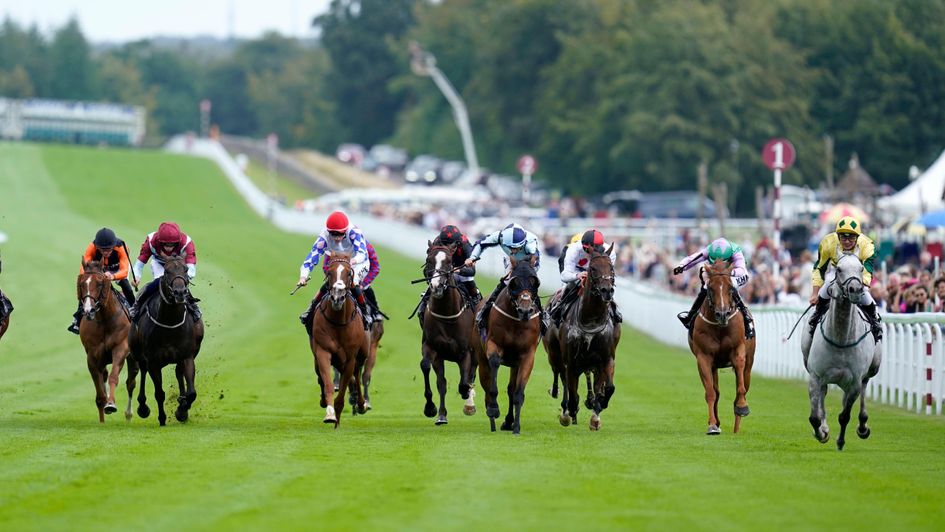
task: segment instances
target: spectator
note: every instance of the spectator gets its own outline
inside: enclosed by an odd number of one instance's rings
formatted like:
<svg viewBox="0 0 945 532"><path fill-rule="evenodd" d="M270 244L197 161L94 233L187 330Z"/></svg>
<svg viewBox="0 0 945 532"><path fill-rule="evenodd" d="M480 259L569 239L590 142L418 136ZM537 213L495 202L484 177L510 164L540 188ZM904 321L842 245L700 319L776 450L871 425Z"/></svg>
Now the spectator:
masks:
<svg viewBox="0 0 945 532"><path fill-rule="evenodd" d="M934 288L933 308L935 312L944 312L943 307L945 307L945 277L941 277L935 281Z"/></svg>

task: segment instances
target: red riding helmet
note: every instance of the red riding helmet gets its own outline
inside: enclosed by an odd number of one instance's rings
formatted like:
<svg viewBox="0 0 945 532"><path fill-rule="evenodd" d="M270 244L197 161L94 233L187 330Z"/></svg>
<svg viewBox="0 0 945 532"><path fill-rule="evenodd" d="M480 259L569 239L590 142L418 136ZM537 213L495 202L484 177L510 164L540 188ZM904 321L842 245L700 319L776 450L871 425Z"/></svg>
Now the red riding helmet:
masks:
<svg viewBox="0 0 945 532"><path fill-rule="evenodd" d="M155 236L155 241L160 244L167 243L179 244L182 239L182 234L177 223L165 222L160 224L159 228Z"/></svg>
<svg viewBox="0 0 945 532"><path fill-rule="evenodd" d="M349 219L342 211L333 211L326 220L326 227L329 232L347 232L350 227Z"/></svg>
<svg viewBox="0 0 945 532"><path fill-rule="evenodd" d="M583 235L581 241L582 245L586 250L591 248L598 249L604 245L604 238L601 232L594 230L588 230Z"/></svg>

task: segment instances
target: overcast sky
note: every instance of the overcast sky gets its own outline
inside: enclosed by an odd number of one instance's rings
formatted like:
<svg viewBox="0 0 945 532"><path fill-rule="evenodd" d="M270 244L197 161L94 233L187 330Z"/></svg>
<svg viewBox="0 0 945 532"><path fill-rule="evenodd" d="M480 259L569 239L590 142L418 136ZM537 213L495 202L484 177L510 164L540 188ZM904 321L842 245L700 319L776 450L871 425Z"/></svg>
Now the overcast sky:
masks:
<svg viewBox="0 0 945 532"><path fill-rule="evenodd" d="M313 17L324 12L331 0L0 0L0 16L9 17L27 28L34 23L48 36L75 14L86 38L92 42L133 40L157 35L172 36L184 36L209 35L224 38L233 33L234 37L254 38L269 30L276 30L284 35L300 37L313 36L309 25Z"/></svg>

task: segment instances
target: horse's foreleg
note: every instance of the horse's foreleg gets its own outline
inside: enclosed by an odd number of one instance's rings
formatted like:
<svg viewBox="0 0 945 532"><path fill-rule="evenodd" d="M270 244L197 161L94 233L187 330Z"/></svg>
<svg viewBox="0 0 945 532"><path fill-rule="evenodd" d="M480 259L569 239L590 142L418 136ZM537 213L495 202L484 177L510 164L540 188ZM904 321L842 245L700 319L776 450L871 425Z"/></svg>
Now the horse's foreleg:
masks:
<svg viewBox="0 0 945 532"><path fill-rule="evenodd" d="M597 410L594 403L596 397L594 389L592 385L591 375L591 371L584 372L586 383L586 391L587 389L584 405L589 410Z"/></svg>
<svg viewBox="0 0 945 532"><path fill-rule="evenodd" d="M338 394L334 397L334 406L336 418L334 425L337 430L338 425L339 427L341 415L344 409L344 405L345 395L353 377L356 362L353 357L348 357L345 361L344 366L341 370L341 377ZM326 417L325 423L328 422Z"/></svg>
<svg viewBox="0 0 945 532"><path fill-rule="evenodd" d="M615 391L614 379L615 365L615 359L612 353L603 370L603 394L599 400L602 411L609 406L609 402Z"/></svg>
<svg viewBox="0 0 945 532"><path fill-rule="evenodd" d="M579 395L577 392L580 375L580 372L570 364L565 367L564 379L566 383L565 393L564 397L567 403L567 413L570 423L577 423L577 415L579 408ZM562 425L566 425L562 420Z"/></svg>
<svg viewBox="0 0 945 532"><path fill-rule="evenodd" d="M138 392L138 404L137 412L140 418L147 418L150 414L150 410L146 403L146 382L148 374L147 363L138 366L141 376L141 381L140 388Z"/></svg>
<svg viewBox="0 0 945 532"><path fill-rule="evenodd" d="M356 358L353 376L353 384L355 396L355 399L352 404L352 407L355 412L359 414L363 414L366 412L365 399L362 386L363 386L362 376L365 362L367 357L359 357Z"/></svg>
<svg viewBox="0 0 945 532"><path fill-rule="evenodd" d="M188 421L189 411L197 396L194 384L195 374L195 366L193 358L187 358L177 364L177 369L180 394L178 400L179 405L175 413L175 417L180 422Z"/></svg>
<svg viewBox="0 0 945 532"><path fill-rule="evenodd" d="M162 379L162 370L159 368L149 367L149 373L155 388L154 393L154 397L157 403L158 409L158 418L160 426L166 426L166 415L164 403L165 399L165 391L163 390Z"/></svg>
<svg viewBox="0 0 945 532"><path fill-rule="evenodd" d="M317 376L321 391L321 397L320 406L326 409L326 415L322 422L337 424L337 414L333 403L334 393L332 382L331 354L320 348L315 351L314 356L315 371Z"/></svg>
<svg viewBox="0 0 945 532"><path fill-rule="evenodd" d="M128 362L127 367L128 367L126 379L126 388L128 395L128 400L125 412L125 417L127 421L130 421L132 417L132 406L134 390L136 386L136 381L138 370L137 363L131 358L126 358Z"/></svg>
<svg viewBox="0 0 945 532"><path fill-rule="evenodd" d="M121 349L116 347L113 351L111 366L111 370L108 376L108 393L107 402L104 409L106 414L111 414L117 411L115 392L120 380L120 374L127 356L127 349Z"/></svg>
<svg viewBox="0 0 945 532"><path fill-rule="evenodd" d="M97 407L100 423L104 423L104 408L107 400L104 381L102 371L97 367L98 365L90 355L87 359L88 370L91 376L95 390L95 403Z"/></svg>
<svg viewBox="0 0 945 532"><path fill-rule="evenodd" d="M534 362L534 350L530 355L526 355L521 359L515 375L515 389L512 401L514 405L515 411L513 430L514 435L520 434L521 420L521 411L523 407L525 399L525 390L533 368Z"/></svg>
<svg viewBox="0 0 945 532"><path fill-rule="evenodd" d="M851 412L853 407L860 395L860 383L857 383L844 390L843 407L838 419L840 426L840 433L837 440L837 449L842 451L845 444L845 431L851 417Z"/></svg>
<svg viewBox="0 0 945 532"><path fill-rule="evenodd" d="M697 366L700 378L703 384L708 413L707 430L707 435L717 435L721 433L718 420L716 407L718 399L718 393L716 381L717 374L713 375L712 361L709 356L705 355L700 351L696 351Z"/></svg>
<svg viewBox="0 0 945 532"><path fill-rule="evenodd" d="M857 429L857 435L862 439L867 439L870 435L871 431L867 424L868 420L868 415L865 402L866 396L866 386L869 378L865 378L862 383L860 390L860 407L858 419L859 423Z"/></svg>
<svg viewBox="0 0 945 532"><path fill-rule="evenodd" d="M363 388L364 405L365 411L373 409L370 404L369 389L373 373L373 369L376 363L376 355L378 347L378 342L372 341L367 359L365 361L363 370L361 373L361 380Z"/></svg>
<svg viewBox="0 0 945 532"><path fill-rule="evenodd" d="M433 364L433 368L436 374L437 386L440 401L437 418L435 422L436 425L440 425L447 424L447 410L445 404L445 399L448 387L445 372L444 362L442 358L437 358Z"/></svg>
<svg viewBox="0 0 945 532"><path fill-rule="evenodd" d="M829 427L827 426L824 408L824 402L827 389L827 384L820 384L819 378L812 373L809 378L809 394L811 410L809 421L813 429L815 439L822 443L826 443L829 439Z"/></svg>
<svg viewBox="0 0 945 532"><path fill-rule="evenodd" d="M430 382L430 373L432 366L431 359L435 358L435 353L430 349L424 346L422 358L420 364L424 379L424 398L425 396L424 413L425 417L431 418L436 415L436 408L432 400L433 394Z"/></svg>
<svg viewBox="0 0 945 532"><path fill-rule="evenodd" d="M520 369L516 366L512 366L510 369L510 373L507 388L508 408L507 413L502 424L501 423L500 430L507 431L513 430L515 418L514 417L515 396L517 376Z"/></svg>
<svg viewBox="0 0 945 532"><path fill-rule="evenodd" d="M740 420L739 418L748 416L750 412L747 402L746 359L744 342L736 350L735 355L732 360L733 369L735 374L736 384L736 397L734 403L735 424L734 433L739 432Z"/></svg>
<svg viewBox="0 0 945 532"><path fill-rule="evenodd" d="M484 364L480 364L480 380L484 388L487 388L486 399L487 416L489 417L491 430L495 432L495 419L499 417L500 413L497 401L498 394L497 377L501 361L500 354L497 347L491 340L488 344L487 359Z"/></svg>

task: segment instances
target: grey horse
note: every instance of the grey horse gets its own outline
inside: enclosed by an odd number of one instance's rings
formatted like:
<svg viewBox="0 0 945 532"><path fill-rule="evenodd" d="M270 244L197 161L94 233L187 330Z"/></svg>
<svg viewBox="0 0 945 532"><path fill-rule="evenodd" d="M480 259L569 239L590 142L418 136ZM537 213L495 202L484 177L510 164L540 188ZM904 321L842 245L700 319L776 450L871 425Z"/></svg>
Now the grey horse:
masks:
<svg viewBox="0 0 945 532"><path fill-rule="evenodd" d="M838 419L841 428L837 443L838 450L842 450L845 443L845 433L852 408L858 397L860 401L859 423L856 435L865 440L870 434L864 394L868 380L878 373L882 356L882 342L875 342L871 333L869 324L853 302L859 300L864 287L862 280L863 265L855 255L847 254L838 260L833 280L828 289L831 300L830 307L822 322L811 332L807 331L802 338L802 351L806 368L809 374L810 420L815 438L823 444L830 440L824 404L828 384L836 384L844 391L843 408Z"/></svg>

